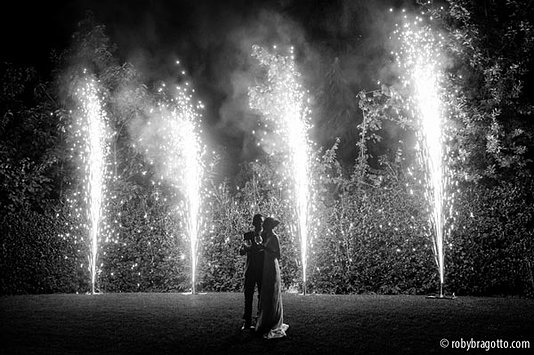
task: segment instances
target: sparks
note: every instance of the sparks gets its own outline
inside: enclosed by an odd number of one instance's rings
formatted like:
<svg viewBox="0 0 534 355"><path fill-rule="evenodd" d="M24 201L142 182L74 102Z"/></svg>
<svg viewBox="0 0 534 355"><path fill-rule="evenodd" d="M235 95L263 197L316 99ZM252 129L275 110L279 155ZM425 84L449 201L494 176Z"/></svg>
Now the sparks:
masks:
<svg viewBox="0 0 534 355"><path fill-rule="evenodd" d="M442 99L444 92L443 86L444 82L442 46L442 37L430 30L430 28L421 24L422 19L418 17L412 22L407 22L395 32L400 38L401 48L396 57L405 74L402 78L404 86L411 89L411 97L408 110L415 116L419 127L417 134L419 142L417 146L420 160L426 171L425 195L431 206L430 222L433 229L433 249L440 279L440 296L443 296L443 290L445 267L444 240L450 232L446 227L449 215L448 211L452 211L452 197L447 188L451 177L446 150L446 123L447 113L446 104Z"/></svg>
<svg viewBox="0 0 534 355"><path fill-rule="evenodd" d="M297 218L297 230L300 242L302 269L303 293L306 294L307 268L307 258L309 238L309 214L311 195L310 171L311 157L311 146L308 135L310 110L307 104L306 93L299 82L300 75L296 67L292 47L289 56L272 54L262 47L253 46L252 56L256 58L262 66L268 68L267 79L265 83L249 89L250 107L262 114L264 118L272 124L274 133L281 145L272 144L267 148L271 154L278 153L287 154L285 172L292 181L293 203ZM265 146L269 142L262 137L259 142Z"/></svg>
<svg viewBox="0 0 534 355"><path fill-rule="evenodd" d="M196 275L200 227L202 223L201 212L203 197L202 183L204 176L204 163L202 159L205 149L201 142L199 124L201 117L200 111L203 107L201 103L194 104L189 85L185 86L178 85L173 96L169 99L163 96L157 106L151 113L151 119L146 126L140 142L146 147L145 152L151 162L161 170L161 178L168 183L183 197L176 212L182 228L185 232L190 245L191 277L191 293L196 294ZM164 92L163 86L159 92Z"/></svg>
<svg viewBox="0 0 534 355"><path fill-rule="evenodd" d="M92 78L85 78L75 92L75 96L78 101L79 107L79 113L75 115L74 132L75 143L73 148L80 159L81 164L80 169L83 173L82 182L82 191L76 194L74 200L81 196L86 222L82 224L88 235L87 243L89 247L89 253L88 258L91 277L91 293L95 295L98 270L97 266L99 245L102 240L102 235L108 227L103 220L103 211L107 196L107 183L110 179L111 171L108 167L107 157L110 149L110 133L108 127L108 119L106 113L102 107L97 82ZM83 211L77 210L77 218L82 218Z"/></svg>

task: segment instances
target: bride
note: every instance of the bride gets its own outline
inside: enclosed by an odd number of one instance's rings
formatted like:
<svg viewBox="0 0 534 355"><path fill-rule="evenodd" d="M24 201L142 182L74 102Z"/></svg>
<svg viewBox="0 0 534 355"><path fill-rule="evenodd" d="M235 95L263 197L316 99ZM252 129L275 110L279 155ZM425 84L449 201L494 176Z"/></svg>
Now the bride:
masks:
<svg viewBox="0 0 534 355"><path fill-rule="evenodd" d="M256 325L256 332L267 339L280 338L286 336L286 331L290 326L283 323L283 308L281 294L281 280L279 263L280 255L280 248L278 236L272 231L280 222L270 216L264 220L262 238L263 236L264 259L262 285L260 297L261 309Z"/></svg>

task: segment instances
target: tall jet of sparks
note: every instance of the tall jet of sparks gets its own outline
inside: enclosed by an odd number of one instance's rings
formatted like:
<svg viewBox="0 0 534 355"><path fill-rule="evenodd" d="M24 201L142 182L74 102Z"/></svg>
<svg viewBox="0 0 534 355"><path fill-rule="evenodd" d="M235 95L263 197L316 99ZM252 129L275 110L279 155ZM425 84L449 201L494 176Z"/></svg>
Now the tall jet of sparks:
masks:
<svg viewBox="0 0 534 355"><path fill-rule="evenodd" d="M249 88L249 103L251 108L261 113L264 118L273 124L275 133L283 144L279 147L274 147L273 153L288 153L287 172L292 180L296 215L298 220L297 224L300 242L303 284L303 293L306 294L308 233L310 194L311 185L309 181L310 171L310 143L308 135L309 127L309 110L305 91L299 82L300 74L296 67L292 48L289 56L273 54L259 46L253 46L252 56L256 58L267 71L266 82L255 87Z"/></svg>
<svg viewBox="0 0 534 355"><path fill-rule="evenodd" d="M141 139L142 143L146 148L145 152L152 162L159 165L162 179L171 184L181 195L183 199L178 209L178 215L181 225L187 236L190 245L191 265L191 293L196 294L196 273L198 257L198 247L200 228L202 221L201 211L203 200L202 182L204 178L204 164L202 158L205 148L201 142L199 124L201 117L200 111L203 107L202 103L194 103L188 83L184 86L177 86L175 93L170 99L166 97L159 101L156 110L152 111L150 120ZM160 92L166 91L165 87L161 87Z"/></svg>
<svg viewBox="0 0 534 355"><path fill-rule="evenodd" d="M102 220L103 216L103 204L107 188L106 179L109 172L107 168L106 157L109 151L109 131L107 127L107 116L101 104L97 83L93 78L85 78L76 90L75 95L79 102L80 108L79 112L76 116L75 126L76 146L82 162L83 180L83 196L85 204L87 220L87 226L89 237L89 268L91 276L91 293L94 294L96 281L98 252L101 233L104 228Z"/></svg>
<svg viewBox="0 0 534 355"><path fill-rule="evenodd" d="M410 101L410 109L418 120L418 141L419 156L426 171L426 185L425 194L431 205L431 223L433 230L433 249L438 269L440 281L440 297L443 297L443 289L445 269L444 240L447 232L445 228L447 220L447 205L450 201L447 189L449 178L449 170L447 165L446 148L444 144L445 138L446 109L445 104L442 100L444 76L443 72L442 39L441 35L432 32L428 26L422 25L422 18L417 17L412 22L406 20L404 24L398 27L395 33L399 36L401 43L401 51L396 53L397 59L405 73L403 80L404 85L412 90L412 97Z"/></svg>
<svg viewBox="0 0 534 355"><path fill-rule="evenodd" d="M191 275L192 293L196 294L196 283L197 255L199 235L201 204L201 183L203 176L203 166L201 158L202 150L196 126L196 121L191 120L196 116L190 114L186 114L181 117L182 121L177 120L180 116L176 109L172 110L173 123L170 128L175 134L172 144L176 150L178 144L182 150L183 167L182 176L182 190L185 195L185 214L185 224L190 243L191 263ZM183 93L179 93L179 102L186 102L184 97L180 97Z"/></svg>

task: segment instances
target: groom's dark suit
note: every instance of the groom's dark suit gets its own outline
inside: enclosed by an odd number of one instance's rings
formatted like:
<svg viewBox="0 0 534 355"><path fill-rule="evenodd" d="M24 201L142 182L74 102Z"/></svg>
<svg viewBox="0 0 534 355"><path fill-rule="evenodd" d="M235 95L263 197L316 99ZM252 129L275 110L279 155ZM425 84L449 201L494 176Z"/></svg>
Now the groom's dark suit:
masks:
<svg viewBox="0 0 534 355"><path fill-rule="evenodd" d="M245 283L244 287L245 301L245 309L243 317L246 325L251 325L252 313L252 308L255 286L258 285L258 308L259 306L259 295L261 290L264 256L262 245L256 243L257 232L253 231L250 231L244 234L244 241L250 241L249 246L242 246L240 249L240 255L247 255L245 270Z"/></svg>

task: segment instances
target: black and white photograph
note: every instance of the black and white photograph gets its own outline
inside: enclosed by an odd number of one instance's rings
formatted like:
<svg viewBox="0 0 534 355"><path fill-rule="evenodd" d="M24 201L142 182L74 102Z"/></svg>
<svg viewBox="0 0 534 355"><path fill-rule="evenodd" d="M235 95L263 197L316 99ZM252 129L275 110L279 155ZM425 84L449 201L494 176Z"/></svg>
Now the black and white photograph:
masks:
<svg viewBox="0 0 534 355"><path fill-rule="evenodd" d="M0 28L0 354L523 354L534 350L534 0L90 0L22 1L4 3Z"/></svg>

